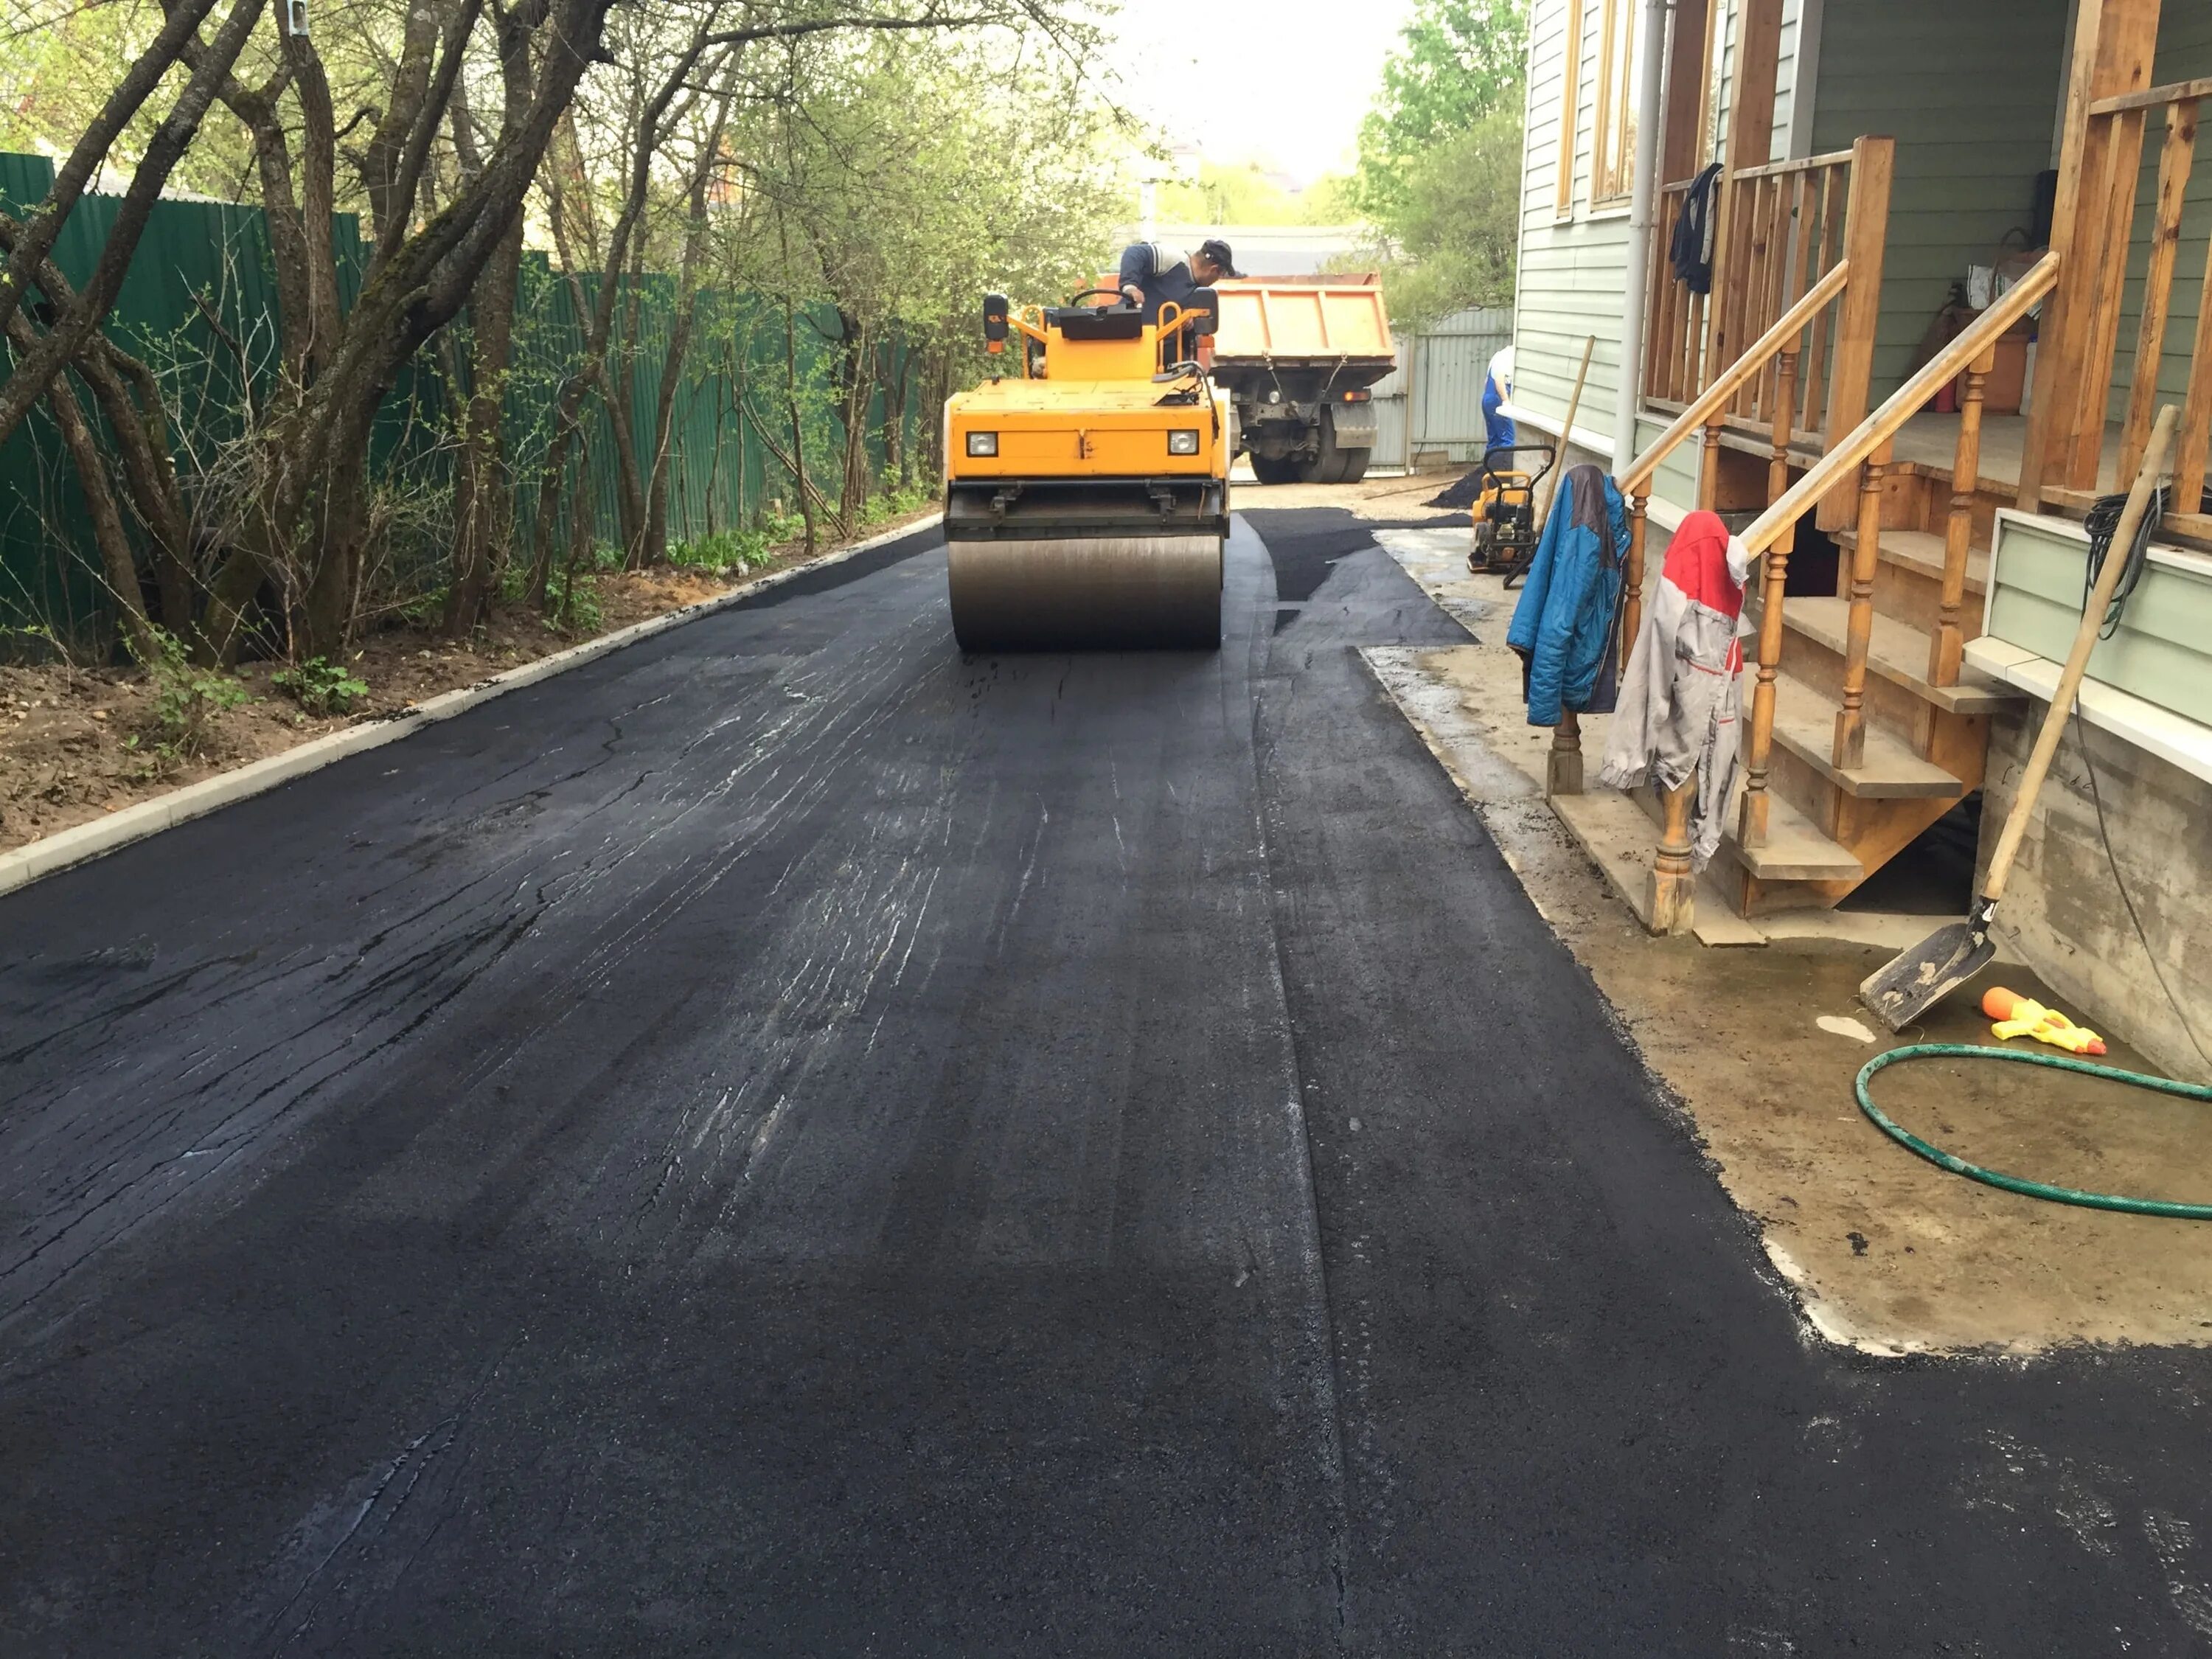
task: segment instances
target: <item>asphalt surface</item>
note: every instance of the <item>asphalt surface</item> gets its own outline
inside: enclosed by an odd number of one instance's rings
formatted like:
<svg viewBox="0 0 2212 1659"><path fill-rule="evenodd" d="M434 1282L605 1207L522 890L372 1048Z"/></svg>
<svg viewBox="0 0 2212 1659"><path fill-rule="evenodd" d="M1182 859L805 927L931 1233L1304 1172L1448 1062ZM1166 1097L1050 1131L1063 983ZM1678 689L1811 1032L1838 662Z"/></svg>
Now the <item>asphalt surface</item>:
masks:
<svg viewBox="0 0 2212 1659"><path fill-rule="evenodd" d="M1865 1361L1810 1340L1678 1121L1438 769L1367 678L1352 647L1462 638L1345 514L1247 514L1231 547L1228 641L1218 654L960 659L948 636L942 550L921 537L616 655L0 901L0 1654L1384 1655L2199 1653L2212 1626L2204 1355L2079 1352L2035 1364Z"/></svg>

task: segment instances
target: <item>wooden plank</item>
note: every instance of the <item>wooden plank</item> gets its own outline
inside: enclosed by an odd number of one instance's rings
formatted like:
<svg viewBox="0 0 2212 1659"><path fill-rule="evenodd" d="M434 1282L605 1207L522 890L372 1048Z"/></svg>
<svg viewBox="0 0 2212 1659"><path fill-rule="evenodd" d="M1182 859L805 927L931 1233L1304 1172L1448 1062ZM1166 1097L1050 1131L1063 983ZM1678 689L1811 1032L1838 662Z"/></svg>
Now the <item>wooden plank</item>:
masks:
<svg viewBox="0 0 2212 1659"><path fill-rule="evenodd" d="M1768 275L1773 248L1773 197L1777 187L1774 181L1761 179L1749 182L1746 239L1747 258L1742 284L1739 337L1755 337L1771 325L1772 319L1764 313ZM1754 374L1743 380L1730 410L1748 418L1756 418L1755 394L1759 376Z"/></svg>
<svg viewBox="0 0 2212 1659"><path fill-rule="evenodd" d="M1699 90L1697 103L1697 138L1695 151L1699 168L1714 158L1714 136L1711 131L1715 99L1711 95L1715 71L1713 45L1718 40L1729 0L1705 0L1706 16L1699 69ZM1695 3L1695 0L1681 0L1682 3Z"/></svg>
<svg viewBox="0 0 2212 1659"><path fill-rule="evenodd" d="M1813 319L1804 362L1802 404L1796 422L1801 430L1824 433L1826 351L1834 321L1824 315ZM1838 198L1848 177L1848 166L1825 168L1820 175L1819 262L1822 276L1838 262L1842 216L1838 210Z"/></svg>
<svg viewBox="0 0 2212 1659"><path fill-rule="evenodd" d="M2212 451L2212 245L2207 246L2174 469L2173 502L2181 512L2194 515L2202 503L2209 451Z"/></svg>
<svg viewBox="0 0 2212 1659"><path fill-rule="evenodd" d="M2128 409L2124 425L2118 477L2131 480L2138 469L2150 428L2175 269L2185 192L2191 172L2197 130L2197 103L2192 99L2170 105L2161 155Z"/></svg>
<svg viewBox="0 0 2212 1659"><path fill-rule="evenodd" d="M1788 160L1743 169L1738 176L1747 178L1771 178L1817 171L1849 163L1853 152L1844 150L1793 160Z"/></svg>
<svg viewBox="0 0 2212 1659"><path fill-rule="evenodd" d="M1672 395L1671 365L1680 357L1675 332L1681 322L1681 303L1686 293L1685 286L1674 279L1670 256L1674 234L1685 198L1671 191L1663 196L1651 252L1652 262L1650 307L1654 320L1646 355L1644 398Z"/></svg>
<svg viewBox="0 0 2212 1659"><path fill-rule="evenodd" d="M2085 179L2093 179L2105 124L2092 124L2092 106L2102 98L2136 91L2150 80L2161 0L2077 0L2074 46L2068 72L2051 247L2064 261L2068 276L2053 293L2039 325L2038 380L2046 387L2065 388L2078 384L2085 341L2085 313L2096 277L2082 242L2083 231L2102 223L2102 203L2084 193ZM2024 509L2039 509L2047 473L2057 483L2058 452L2075 410L2071 398L2036 396L2031 403L2016 500Z"/></svg>
<svg viewBox="0 0 2212 1659"><path fill-rule="evenodd" d="M1831 438L1855 428L1864 417L1869 403L1872 360L1879 319L1890 191L1894 169L1894 142L1887 137L1863 137L1855 143L1844 239L1844 260L1854 274L1838 310L1832 358L1829 368L1828 401L1823 429ZM1846 489L1822 508L1821 527L1833 529L1849 523L1852 494Z"/></svg>
<svg viewBox="0 0 2212 1659"><path fill-rule="evenodd" d="M2112 114L2131 110L2145 110L2162 105L2192 102L2212 94L2212 77L2203 77L2098 99L2088 106L2091 115Z"/></svg>
<svg viewBox="0 0 2212 1659"><path fill-rule="evenodd" d="M1734 201L1736 195L1725 170L1713 181L1711 210L1713 228L1710 290L1705 300L1704 327L1694 363L1694 372L1686 389L1692 397L1701 392L1729 360L1725 354L1729 321L1729 289L1735 259Z"/></svg>
<svg viewBox="0 0 2212 1659"><path fill-rule="evenodd" d="M1731 170L1765 167L1771 156L1773 117L1777 95L1783 0L1740 0L1735 78L1730 96L1729 159Z"/></svg>
<svg viewBox="0 0 2212 1659"><path fill-rule="evenodd" d="M1669 8L1671 41L1669 48L1664 120L1660 153L1660 176L1687 183L1704 164L1700 144L1710 64L1707 6L1678 4Z"/></svg>
<svg viewBox="0 0 2212 1659"><path fill-rule="evenodd" d="M2089 261L2090 295L2084 323L2081 367L2073 383L2078 400L2062 479L2071 485L2098 488L2129 255L2145 122L2144 112L2136 110L2106 118L2112 129L2108 147L2102 234L2084 251Z"/></svg>

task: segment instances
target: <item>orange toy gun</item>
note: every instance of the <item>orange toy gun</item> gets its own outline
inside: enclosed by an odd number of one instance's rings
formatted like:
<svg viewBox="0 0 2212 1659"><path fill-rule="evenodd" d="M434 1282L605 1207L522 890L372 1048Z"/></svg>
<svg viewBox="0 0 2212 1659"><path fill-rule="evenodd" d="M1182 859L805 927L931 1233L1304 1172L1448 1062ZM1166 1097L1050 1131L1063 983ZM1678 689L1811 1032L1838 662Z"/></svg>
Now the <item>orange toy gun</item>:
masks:
<svg viewBox="0 0 2212 1659"><path fill-rule="evenodd" d="M2107 1046L2095 1032L2075 1024L2063 1013L1998 986L1987 990L1982 1001L1982 1012L1995 1022L1991 1035L2002 1040L2024 1035L2078 1054L2104 1055Z"/></svg>

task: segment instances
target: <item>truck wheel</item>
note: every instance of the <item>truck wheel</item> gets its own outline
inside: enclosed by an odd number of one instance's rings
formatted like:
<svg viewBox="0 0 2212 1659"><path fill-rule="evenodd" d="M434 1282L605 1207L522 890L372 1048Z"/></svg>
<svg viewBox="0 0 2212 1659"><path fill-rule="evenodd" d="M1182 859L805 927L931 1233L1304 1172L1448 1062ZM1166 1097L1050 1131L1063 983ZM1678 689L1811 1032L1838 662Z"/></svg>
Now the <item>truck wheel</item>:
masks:
<svg viewBox="0 0 2212 1659"><path fill-rule="evenodd" d="M1298 458L1294 456L1277 458L1266 457L1255 453L1249 457L1255 481L1263 485L1284 484L1297 481L1304 476Z"/></svg>
<svg viewBox="0 0 2212 1659"><path fill-rule="evenodd" d="M1336 439L1333 410L1324 408L1317 435L1317 452L1303 465L1299 476L1305 482L1324 483L1346 483L1363 473L1369 450L1340 447Z"/></svg>

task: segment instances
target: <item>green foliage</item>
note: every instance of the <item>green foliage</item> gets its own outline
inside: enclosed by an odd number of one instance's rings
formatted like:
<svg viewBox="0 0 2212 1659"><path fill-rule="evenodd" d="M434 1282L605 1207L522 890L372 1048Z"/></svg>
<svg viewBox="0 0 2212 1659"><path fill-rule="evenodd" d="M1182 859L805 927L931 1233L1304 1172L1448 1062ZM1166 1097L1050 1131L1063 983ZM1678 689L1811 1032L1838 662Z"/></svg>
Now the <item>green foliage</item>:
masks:
<svg viewBox="0 0 2212 1659"><path fill-rule="evenodd" d="M1391 317L1417 327L1467 307L1510 305L1513 295L1522 155L1522 125L1518 112L1500 112L1437 143L1408 170L1402 203L1393 215L1394 243L1382 272Z"/></svg>
<svg viewBox="0 0 2212 1659"><path fill-rule="evenodd" d="M548 625L559 631L588 634L598 631L604 619L596 573L580 569L573 574L558 567L548 577L545 613Z"/></svg>
<svg viewBox="0 0 2212 1659"><path fill-rule="evenodd" d="M1528 0L1419 0L1413 15L1401 33L1401 47L1385 63L1382 86L1362 125L1354 191L1358 205L1386 227L1401 205L1415 165L1440 141L1465 131L1493 113L1510 112L1517 118L1522 105L1528 41Z"/></svg>
<svg viewBox="0 0 2212 1659"><path fill-rule="evenodd" d="M1202 160L1195 182L1172 181L1160 186L1158 213L1166 222L1230 225L1339 224L1355 216L1348 177L1328 176L1304 191L1294 191L1252 162L1232 166Z"/></svg>
<svg viewBox="0 0 2212 1659"><path fill-rule="evenodd" d="M139 658L139 665L154 688L155 720L159 736L156 752L164 761L177 762L193 758L202 750L223 713L251 700L247 690L229 674L194 665L179 640L156 626L152 629L153 650Z"/></svg>
<svg viewBox="0 0 2212 1659"><path fill-rule="evenodd" d="M349 712L355 701L368 693L368 684L353 674L343 663L333 664L325 657L316 656L271 677L271 685L294 697L306 714L318 717Z"/></svg>
<svg viewBox="0 0 2212 1659"><path fill-rule="evenodd" d="M671 565L726 573L758 568L772 562L774 545L788 536L776 533L787 528L781 520L770 520L769 527L737 531L720 531L671 544L667 556Z"/></svg>
<svg viewBox="0 0 2212 1659"><path fill-rule="evenodd" d="M1468 306L1510 303L1518 238L1523 94L1528 24L1528 0L1420 0L1395 52L1385 65L1382 86L1363 125L1351 196L1378 233L1386 294L1393 316L1417 327Z"/></svg>

